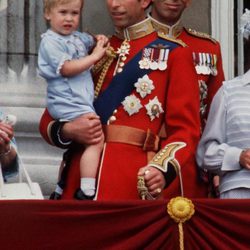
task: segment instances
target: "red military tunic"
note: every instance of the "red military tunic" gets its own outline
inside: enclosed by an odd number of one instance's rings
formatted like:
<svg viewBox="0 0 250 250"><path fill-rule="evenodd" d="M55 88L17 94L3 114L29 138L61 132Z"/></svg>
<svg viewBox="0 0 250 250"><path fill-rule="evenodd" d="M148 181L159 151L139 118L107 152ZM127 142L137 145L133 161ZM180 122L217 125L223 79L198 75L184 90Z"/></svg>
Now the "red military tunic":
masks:
<svg viewBox="0 0 250 250"><path fill-rule="evenodd" d="M224 80L224 75L220 45L215 39L211 38L208 34L199 32L188 28L184 28L181 22L179 22L173 26L169 26L159 22L150 16L150 18L154 27L157 31L169 36L174 37L183 41L192 51L193 57L193 61L196 71L198 77L198 81L200 89L200 108L202 124L204 128L208 113L211 102L215 94L222 84Z"/></svg>
<svg viewBox="0 0 250 250"><path fill-rule="evenodd" d="M195 158L196 147L200 136L199 101L199 91L195 71L192 65L192 56L190 50L181 46L170 40L161 37L151 30L151 23L147 19L145 22L138 24L111 38L110 44L118 56L103 66L103 72L96 76L97 88L101 88L98 100L111 84L114 75L119 76L121 80L121 86L128 84L126 77L134 75L136 80L132 84L132 90L112 112L107 126L111 132L117 127L122 126L126 132L130 129L136 129L147 132L149 129L151 134L158 135L163 124L165 124L167 132L167 137L161 141L160 146L157 151L161 151L149 163L163 171L168 179L168 172L165 167L171 165L178 169L180 165L184 188L184 195L191 198L206 196L206 188L198 180ZM148 151L143 146L133 145L135 138L128 135L125 142L119 142L119 138L124 138L124 134L120 132L118 140L108 140L110 134L106 134L107 141L104 149L99 171L96 199L101 200L139 199L137 188L137 173L140 168L148 164ZM79 172L79 163L81 152L76 152L71 161L66 186L63 195L63 199L72 199L74 192L79 186L80 177ZM167 65L167 70L156 69L152 66L148 73L137 78L137 73L141 71L143 61L147 56L151 60L160 57L157 48L163 48L164 56L170 46L174 47L165 58ZM169 198L180 195L180 185L178 176L166 189ZM42 135L49 140L51 130L47 129L50 120L45 112L40 125ZM116 92L111 91L108 98L104 104L109 105L116 97ZM173 159L166 152L169 145L178 145L173 152ZM124 34L130 38L128 42L118 37ZM104 105L99 105L104 110L108 108ZM137 58L138 52L144 55Z"/></svg>

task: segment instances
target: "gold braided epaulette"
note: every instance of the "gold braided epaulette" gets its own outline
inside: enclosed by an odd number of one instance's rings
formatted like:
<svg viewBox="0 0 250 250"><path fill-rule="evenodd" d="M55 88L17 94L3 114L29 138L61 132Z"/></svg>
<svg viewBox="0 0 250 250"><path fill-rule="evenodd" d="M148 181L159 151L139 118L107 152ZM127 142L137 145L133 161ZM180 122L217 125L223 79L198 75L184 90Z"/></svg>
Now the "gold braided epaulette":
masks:
<svg viewBox="0 0 250 250"><path fill-rule="evenodd" d="M217 43L218 43L216 39L212 38L209 34L197 31L193 29L189 28L185 28L186 32L191 35L197 37L209 40L216 44Z"/></svg>
<svg viewBox="0 0 250 250"><path fill-rule="evenodd" d="M167 35L162 33L163 32L159 32L157 33L159 37L164 39L178 44L182 46L183 47L187 47L187 44L182 41L182 40L172 37L171 37Z"/></svg>

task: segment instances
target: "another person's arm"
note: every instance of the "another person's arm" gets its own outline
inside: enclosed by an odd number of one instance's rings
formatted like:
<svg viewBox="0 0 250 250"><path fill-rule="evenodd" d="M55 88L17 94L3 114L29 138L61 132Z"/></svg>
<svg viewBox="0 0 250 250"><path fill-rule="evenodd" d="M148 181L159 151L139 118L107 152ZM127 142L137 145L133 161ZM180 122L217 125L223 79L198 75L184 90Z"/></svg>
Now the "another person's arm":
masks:
<svg viewBox="0 0 250 250"><path fill-rule="evenodd" d="M49 144L57 146L63 148L68 148L72 141L81 144L89 144L87 145L94 144L100 142L102 133L102 128L100 120L98 116L93 114L84 116L77 118L73 121L67 122L61 122L54 120L50 115L46 109L42 116L40 121L40 125L39 129L42 136Z"/></svg>
<svg viewBox="0 0 250 250"><path fill-rule="evenodd" d="M12 173L16 172L18 167L16 147L14 142L12 138L14 134L12 126L2 122L0 122L0 161L4 176Z"/></svg>
<svg viewBox="0 0 250 250"><path fill-rule="evenodd" d="M170 185L177 175L178 169L180 166L183 170L192 172L195 171L195 153L200 135L199 99L199 91L197 81L197 77L192 62L191 52L188 49L182 48L170 53L168 68L168 82L169 80L168 92L166 98L166 107L165 122L167 134L166 139L162 141L162 148L149 164L146 168L149 169L155 168L154 172L158 173L146 176L145 178L147 186L153 196L156 192L155 187L162 189ZM165 152L166 147L170 146L175 145L174 147L176 150L173 161L169 160L172 157ZM141 175L145 172L145 168L141 168L138 174ZM181 74L178 73L180 69L184 69ZM185 170L187 168L193 168L189 170Z"/></svg>
<svg viewBox="0 0 250 250"><path fill-rule="evenodd" d="M105 53L107 48L107 40L103 38L101 40L101 38L97 41L96 45L93 50L92 53L84 57L77 59L68 60L64 62L61 68L60 72L62 76L67 77L71 77L79 74L91 67L93 65L104 56Z"/></svg>
<svg viewBox="0 0 250 250"><path fill-rule="evenodd" d="M204 168L216 174L222 171L232 171L241 169L241 166L239 162L242 151L242 149L228 145L226 142L226 107L225 100L223 90L223 86L217 93L214 98L211 106L206 126L199 144L197 152L197 162L199 167Z"/></svg>

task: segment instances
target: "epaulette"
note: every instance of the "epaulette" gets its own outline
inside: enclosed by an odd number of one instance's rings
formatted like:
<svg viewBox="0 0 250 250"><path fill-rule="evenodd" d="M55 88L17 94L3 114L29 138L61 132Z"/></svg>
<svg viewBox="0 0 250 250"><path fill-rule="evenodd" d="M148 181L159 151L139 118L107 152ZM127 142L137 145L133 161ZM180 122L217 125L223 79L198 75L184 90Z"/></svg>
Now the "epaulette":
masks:
<svg viewBox="0 0 250 250"><path fill-rule="evenodd" d="M193 29L189 28L184 28L188 34L192 35L193 36L209 40L216 44L217 42L217 40L211 37L209 34L197 31Z"/></svg>
<svg viewBox="0 0 250 250"><path fill-rule="evenodd" d="M187 44L182 41L182 40L174 38L175 37L171 37L162 33L163 32L158 32L158 35L159 37L164 39L178 44L182 46L183 47L187 47Z"/></svg>

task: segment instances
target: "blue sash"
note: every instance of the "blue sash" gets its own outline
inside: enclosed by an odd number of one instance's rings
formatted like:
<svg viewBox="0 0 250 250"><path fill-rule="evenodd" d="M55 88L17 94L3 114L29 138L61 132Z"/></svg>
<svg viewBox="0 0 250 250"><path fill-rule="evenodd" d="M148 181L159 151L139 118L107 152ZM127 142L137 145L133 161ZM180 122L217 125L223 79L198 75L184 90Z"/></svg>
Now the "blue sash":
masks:
<svg viewBox="0 0 250 250"><path fill-rule="evenodd" d="M134 84L138 81L137 80L150 72L151 72L151 69L140 69L138 63L141 59L143 50L141 50L138 54L125 65L122 72L115 75L106 90L102 92L94 102L94 106L97 114L101 117L102 124L107 124L108 120L113 113L116 108L120 106L121 102L125 99L126 96L130 95L134 88ZM179 46L178 44L162 39L157 39L143 48L161 44L163 45L167 45L167 47L170 51Z"/></svg>

